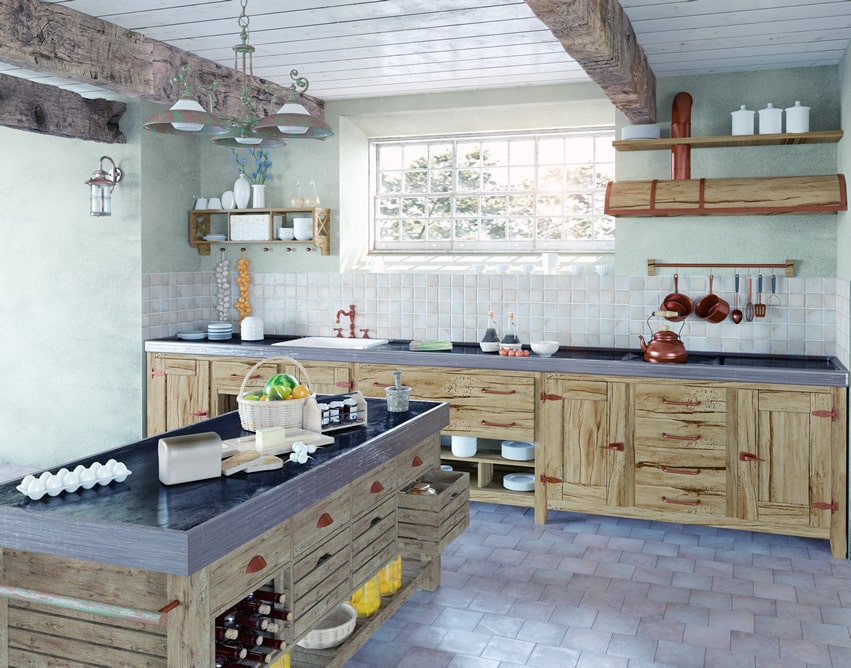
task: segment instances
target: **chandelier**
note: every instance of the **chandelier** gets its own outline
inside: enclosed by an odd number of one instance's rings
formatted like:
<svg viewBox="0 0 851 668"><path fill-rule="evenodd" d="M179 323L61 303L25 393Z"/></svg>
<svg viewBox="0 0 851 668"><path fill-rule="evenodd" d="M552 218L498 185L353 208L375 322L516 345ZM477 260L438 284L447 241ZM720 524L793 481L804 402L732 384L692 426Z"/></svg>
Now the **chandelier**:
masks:
<svg viewBox="0 0 851 668"><path fill-rule="evenodd" d="M249 83L253 73L253 56L255 49L249 42L249 18L246 13L247 0L241 0L242 11L238 19L240 30L240 43L233 46L234 56L234 69L241 80L240 107L238 113L227 118L220 117L213 113L213 95L220 87L218 82L205 86L192 82L190 66L185 66L169 77L172 84L182 88L179 99L168 111L150 116L144 124L146 130L169 134L209 136L212 142L218 145L231 147L250 146L274 147L284 146L288 138L308 138L323 139L334 134L326 122L308 112L299 99L308 90L309 82L294 69L289 73L293 83L287 88L278 86L266 92L277 94L286 93L287 99L276 113L261 118L253 109ZM210 111L206 111L196 99L203 95L208 97Z"/></svg>

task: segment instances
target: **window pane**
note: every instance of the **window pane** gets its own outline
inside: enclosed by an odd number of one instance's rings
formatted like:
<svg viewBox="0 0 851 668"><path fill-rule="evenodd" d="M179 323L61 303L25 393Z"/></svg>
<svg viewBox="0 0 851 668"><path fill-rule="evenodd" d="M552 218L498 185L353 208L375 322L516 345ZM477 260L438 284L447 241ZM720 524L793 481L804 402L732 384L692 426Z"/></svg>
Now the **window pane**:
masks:
<svg viewBox="0 0 851 668"><path fill-rule="evenodd" d="M486 219L482 220L482 231L484 238L495 240L502 240L506 238L507 223L507 219L503 218L494 218L492 219Z"/></svg>
<svg viewBox="0 0 851 668"><path fill-rule="evenodd" d="M458 190L467 192L472 191L477 191L481 189L481 173L477 170L464 169L458 171Z"/></svg>
<svg viewBox="0 0 851 668"><path fill-rule="evenodd" d="M479 211L479 197L457 197L455 202L456 206L456 215L466 216L473 215L478 215Z"/></svg>
<svg viewBox="0 0 851 668"><path fill-rule="evenodd" d="M483 189L487 191L505 191L509 189L508 168L504 167L495 167L484 170L482 178L483 182Z"/></svg>
<svg viewBox="0 0 851 668"><path fill-rule="evenodd" d="M405 180L405 192L411 193L426 192L427 190L427 185L428 173L425 171L407 171L404 176Z"/></svg>
<svg viewBox="0 0 851 668"><path fill-rule="evenodd" d="M385 220L379 222L377 226L377 233L380 240L385 241L396 241L400 240L400 227L398 221L389 221Z"/></svg>
<svg viewBox="0 0 851 668"><path fill-rule="evenodd" d="M522 140L515 140L510 143L510 163L517 165L523 164L528 165L535 165L535 147L534 140L528 139Z"/></svg>
<svg viewBox="0 0 851 668"><path fill-rule="evenodd" d="M406 144L403 148L403 168L426 168L428 161L428 144Z"/></svg>
<svg viewBox="0 0 851 668"><path fill-rule="evenodd" d="M398 216L400 211L400 200L397 198L383 198L378 200L378 206L379 216L382 217Z"/></svg>
<svg viewBox="0 0 851 668"><path fill-rule="evenodd" d="M534 239L534 219L530 217L531 218L512 218L510 222L509 234L510 238L515 240L520 239Z"/></svg>
<svg viewBox="0 0 851 668"><path fill-rule="evenodd" d="M456 149L458 158L458 164L459 168L470 167L478 167L481 163L481 148L479 142L470 143L466 142L463 143L459 142Z"/></svg>
<svg viewBox="0 0 851 668"><path fill-rule="evenodd" d="M531 167L512 167L510 171L510 186L511 190L534 190L536 167Z"/></svg>
<svg viewBox="0 0 851 668"><path fill-rule="evenodd" d="M433 169L440 169L452 167L452 143L437 143L429 146L430 158L429 167Z"/></svg>
<svg viewBox="0 0 851 668"><path fill-rule="evenodd" d="M482 143L483 165L488 166L504 166L508 164L508 141L491 141Z"/></svg>
<svg viewBox="0 0 851 668"><path fill-rule="evenodd" d="M402 163L402 147L397 145L382 145L378 147L377 157L381 170L401 170L403 166Z"/></svg>
<svg viewBox="0 0 851 668"><path fill-rule="evenodd" d="M430 171L430 188L431 192L451 192L453 187L452 179L453 173L451 170Z"/></svg>
<svg viewBox="0 0 851 668"><path fill-rule="evenodd" d="M448 197L430 197L428 200L428 215L432 217L446 217L451 215L451 199Z"/></svg>
<svg viewBox="0 0 851 668"><path fill-rule="evenodd" d="M455 238L459 240L474 241L478 239L478 235L479 223L477 219L462 219L455 222Z"/></svg>
<svg viewBox="0 0 851 668"><path fill-rule="evenodd" d="M402 189L403 173L396 171L391 172L383 172L380 177L380 184L379 188L382 193L400 193Z"/></svg>
<svg viewBox="0 0 851 668"><path fill-rule="evenodd" d="M402 240L425 240L425 224L423 220L419 219L404 219L402 222Z"/></svg>
<svg viewBox="0 0 851 668"><path fill-rule="evenodd" d="M445 220L431 220L428 224L428 236L430 240L447 240L451 238L451 232L452 226L451 221L443 219Z"/></svg>

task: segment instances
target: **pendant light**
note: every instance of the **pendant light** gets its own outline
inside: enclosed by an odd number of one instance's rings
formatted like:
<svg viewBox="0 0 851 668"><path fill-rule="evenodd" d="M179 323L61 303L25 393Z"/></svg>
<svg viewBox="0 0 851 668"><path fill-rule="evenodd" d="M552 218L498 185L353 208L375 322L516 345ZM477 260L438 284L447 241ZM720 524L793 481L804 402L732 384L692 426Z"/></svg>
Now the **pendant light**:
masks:
<svg viewBox="0 0 851 668"><path fill-rule="evenodd" d="M217 135L227 132L228 128L223 120L210 112L205 111L194 97L199 94L208 94L212 110L212 93L219 88L217 83L210 87L198 86L190 82L191 68L186 64L175 74L170 75L169 79L174 86L183 86L183 91L177 102L166 112L153 115L145 121L144 126L146 130L169 134L192 135Z"/></svg>
<svg viewBox="0 0 851 668"><path fill-rule="evenodd" d="M308 90L309 82L305 77L298 77L298 70L292 69L290 75L294 82L288 89L288 98L284 105L274 114L261 119L254 125L254 133L261 136L277 136L291 138L307 138L324 139L333 134L330 126L321 119L310 114L301 103L299 96Z"/></svg>

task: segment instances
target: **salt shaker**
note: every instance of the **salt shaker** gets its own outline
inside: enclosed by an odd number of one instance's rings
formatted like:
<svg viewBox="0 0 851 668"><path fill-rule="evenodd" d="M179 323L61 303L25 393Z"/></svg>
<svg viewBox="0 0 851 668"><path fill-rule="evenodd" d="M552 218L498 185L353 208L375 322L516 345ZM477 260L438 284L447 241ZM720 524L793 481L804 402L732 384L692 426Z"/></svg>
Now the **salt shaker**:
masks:
<svg viewBox="0 0 851 668"><path fill-rule="evenodd" d="M759 111L759 134L777 134L782 132L782 116L783 110L774 108L772 103L768 103L767 106Z"/></svg>
<svg viewBox="0 0 851 668"><path fill-rule="evenodd" d="M750 135L754 134L754 123L755 111L746 109L746 105L741 105L738 111L731 112L732 120L732 135Z"/></svg>
<svg viewBox="0 0 851 668"><path fill-rule="evenodd" d="M786 133L804 133L809 132L809 116L810 108L801 105L800 101L795 101L794 106L785 109L786 115Z"/></svg>

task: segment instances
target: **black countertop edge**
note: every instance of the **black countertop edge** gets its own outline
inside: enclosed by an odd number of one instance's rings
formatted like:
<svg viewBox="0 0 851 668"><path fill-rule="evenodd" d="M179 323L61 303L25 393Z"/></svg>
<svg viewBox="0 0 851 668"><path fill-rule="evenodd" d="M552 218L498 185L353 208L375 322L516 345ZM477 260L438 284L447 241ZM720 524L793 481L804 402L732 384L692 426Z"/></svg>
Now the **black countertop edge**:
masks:
<svg viewBox="0 0 851 668"><path fill-rule="evenodd" d="M631 377L838 387L849 387L849 370L834 356L750 355L691 351L690 355L693 359L711 357L726 358L735 363L717 365L697 363L675 364L657 364L644 362L640 350L597 348L563 348L553 357L545 358L532 354L528 357L507 357L481 351L477 344L456 344L450 352L416 352L408 350L406 341L392 341L388 344L365 350L345 350L325 348L287 347L284 342L292 336L268 337L261 341L241 342L238 337L226 342L186 341L171 337L145 341L145 352L257 358L285 356L304 360L448 367L535 372L544 372ZM789 360L789 366L749 366L748 361L771 360L779 364Z"/></svg>
<svg viewBox="0 0 851 668"><path fill-rule="evenodd" d="M369 400L369 425L334 433L335 443L316 455L316 461L301 465L286 463L283 470L230 476L172 486L161 485L157 476L156 444L161 436L214 431L226 439L242 434L236 411L71 463L69 469L78 463L86 465L112 457L129 463L136 456L131 475L126 482L31 502L16 490L17 480L0 485L0 546L10 548L183 576L195 572L328 495L448 425L450 407L445 403L411 401L411 413L387 413L381 400ZM232 492L232 497L222 498L222 491Z"/></svg>

